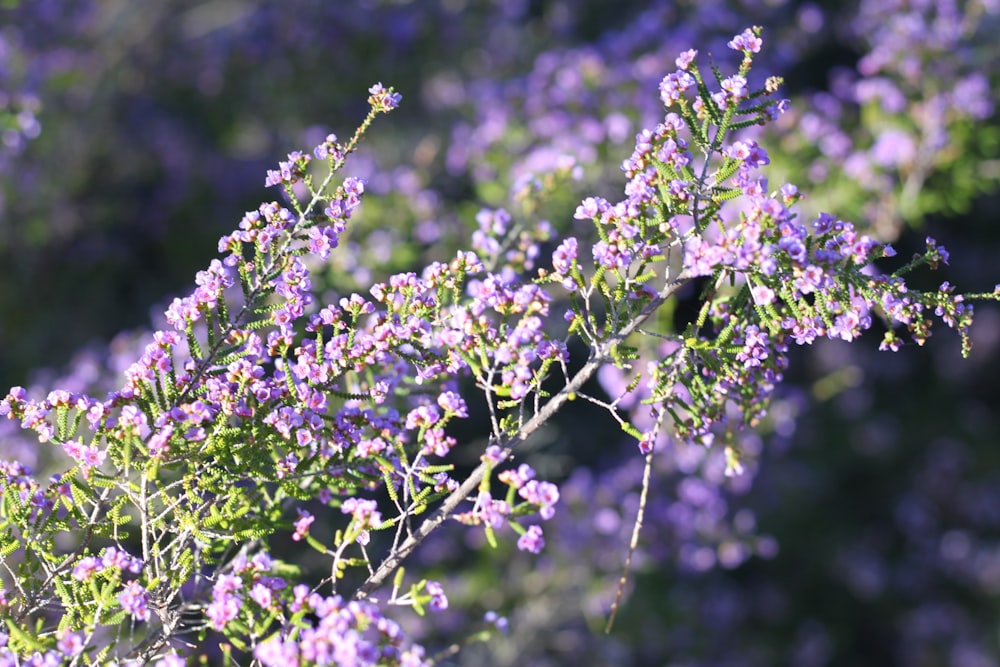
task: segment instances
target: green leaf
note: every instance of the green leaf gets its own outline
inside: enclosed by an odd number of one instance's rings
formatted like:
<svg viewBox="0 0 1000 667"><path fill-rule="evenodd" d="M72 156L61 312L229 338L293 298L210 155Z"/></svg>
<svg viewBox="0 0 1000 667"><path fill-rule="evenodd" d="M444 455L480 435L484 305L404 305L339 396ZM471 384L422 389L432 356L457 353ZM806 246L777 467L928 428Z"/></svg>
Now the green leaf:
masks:
<svg viewBox="0 0 1000 667"><path fill-rule="evenodd" d="M330 554L329 550L324 544L307 532L305 535L305 538L308 544L317 551L322 554Z"/></svg>
<svg viewBox="0 0 1000 667"><path fill-rule="evenodd" d="M488 544L494 549L498 548L498 544L494 530L491 526L487 524L484 531Z"/></svg>
<svg viewBox="0 0 1000 667"><path fill-rule="evenodd" d="M10 647L14 649L16 653L27 653L33 651L44 652L49 648L36 637L19 627L14 619L8 618L5 619L8 630L10 643Z"/></svg>

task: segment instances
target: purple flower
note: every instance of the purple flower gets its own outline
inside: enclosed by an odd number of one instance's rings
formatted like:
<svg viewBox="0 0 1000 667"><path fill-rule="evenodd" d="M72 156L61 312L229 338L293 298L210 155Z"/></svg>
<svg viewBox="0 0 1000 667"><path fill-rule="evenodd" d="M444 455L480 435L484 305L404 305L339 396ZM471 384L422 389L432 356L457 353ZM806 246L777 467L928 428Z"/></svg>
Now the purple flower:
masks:
<svg viewBox="0 0 1000 667"><path fill-rule="evenodd" d="M361 529L376 528L380 526L382 521L381 514L377 509L378 505L375 500L352 497L344 501L341 508L342 513L352 515L352 520L356 523L355 527Z"/></svg>
<svg viewBox="0 0 1000 667"><path fill-rule="evenodd" d="M300 541L308 534L310 525L314 522L315 518L312 514L307 511L296 507L299 517L294 523L295 530L291 538L295 541Z"/></svg>
<svg viewBox="0 0 1000 667"><path fill-rule="evenodd" d="M441 394L437 400L438 405L448 413L460 418L464 418L468 417L468 409L466 403L462 397L455 393L450 391L446 391Z"/></svg>
<svg viewBox="0 0 1000 667"><path fill-rule="evenodd" d="M685 91L694 86L696 82L693 76L685 70L680 70L665 76L662 80L659 87L661 100L665 106L669 107L679 101L683 95Z"/></svg>
<svg viewBox="0 0 1000 667"><path fill-rule="evenodd" d="M426 586L426 592L431 595L430 608L435 611L442 611L448 608L448 599L441 584L436 581L427 581Z"/></svg>
<svg viewBox="0 0 1000 667"><path fill-rule="evenodd" d="M147 606L148 602L148 592L136 581L131 581L125 586L123 591L118 595L118 599L123 609L131 615L134 619L141 621L147 621L150 617L150 612Z"/></svg>
<svg viewBox="0 0 1000 667"><path fill-rule="evenodd" d="M173 651L153 664L153 667L185 667L187 661Z"/></svg>
<svg viewBox="0 0 1000 667"><path fill-rule="evenodd" d="M747 80L743 77L739 75L734 75L725 79L720 82L720 87L731 95L733 99L737 100L741 99L749 94L747 86Z"/></svg>
<svg viewBox="0 0 1000 667"><path fill-rule="evenodd" d="M250 596L258 605L265 609L270 609L274 603L274 599L273 592L270 588L259 582L256 582L251 589Z"/></svg>
<svg viewBox="0 0 1000 667"><path fill-rule="evenodd" d="M58 650L63 654L69 656L75 656L80 654L84 650L83 634L66 631L62 631L57 634L58 638L57 645Z"/></svg>
<svg viewBox="0 0 1000 667"><path fill-rule="evenodd" d="M601 198L588 197L582 201L581 205L575 210L574 218L578 220L588 220L597 219L609 207L608 202Z"/></svg>
<svg viewBox="0 0 1000 667"><path fill-rule="evenodd" d="M516 470L505 470L498 474L498 480L516 489L519 489L530 480L535 477L535 471L527 464L521 464Z"/></svg>
<svg viewBox="0 0 1000 667"><path fill-rule="evenodd" d="M744 363L745 368L757 367L769 356L768 345L768 335L764 332L756 325L749 325L745 331L743 348L736 354L736 359Z"/></svg>
<svg viewBox="0 0 1000 667"><path fill-rule="evenodd" d="M225 574L220 574L217 579L213 587L213 591L220 593L230 593L239 590L243 587L243 582L241 578L233 575Z"/></svg>
<svg viewBox="0 0 1000 667"><path fill-rule="evenodd" d="M569 237L562 242L553 253L552 260L554 270L561 275L568 275L572 268L573 263L577 260L578 242L575 237Z"/></svg>
<svg viewBox="0 0 1000 667"><path fill-rule="evenodd" d="M504 453L502 448L496 445L489 445L483 455L481 455L481 460L487 461L494 466L499 465L504 459Z"/></svg>
<svg viewBox="0 0 1000 667"><path fill-rule="evenodd" d="M829 331L829 336L832 338L838 337L849 342L853 340L860 335L860 330L861 318L855 311L850 310L835 317L833 325Z"/></svg>
<svg viewBox="0 0 1000 667"><path fill-rule="evenodd" d="M687 70L699 52L694 49L690 49L683 52L675 59L675 64L678 69Z"/></svg>
<svg viewBox="0 0 1000 667"><path fill-rule="evenodd" d="M517 541L517 548L523 551L527 551L535 554L540 553L545 544L541 527L537 525L532 525L527 530Z"/></svg>
<svg viewBox="0 0 1000 667"><path fill-rule="evenodd" d="M445 434L444 428L436 427L426 430L424 436L425 444L422 450L426 453L442 457L446 456L456 443L454 438Z"/></svg>
<svg viewBox="0 0 1000 667"><path fill-rule="evenodd" d="M368 91L370 95L368 101L374 110L382 112L387 112L398 107L402 96L391 89L385 89L381 83L377 83L370 87Z"/></svg>
<svg viewBox="0 0 1000 667"><path fill-rule="evenodd" d="M690 276L700 276L711 275L717 266L724 261L724 250L695 236L686 243L684 249L684 267Z"/></svg>
<svg viewBox="0 0 1000 667"><path fill-rule="evenodd" d="M88 445L84 445L78 440L70 440L63 444L64 451L72 458L82 463L84 469L100 466L104 461L106 457L106 452L102 450L96 445L92 444Z"/></svg>
<svg viewBox="0 0 1000 667"><path fill-rule="evenodd" d="M529 503L536 505L540 508L539 512L543 519L551 519L555 512L554 505L559 501L559 491L557 486L549 482L534 480L529 480L518 491L519 495Z"/></svg>
<svg viewBox="0 0 1000 667"><path fill-rule="evenodd" d="M86 556L79 561L73 568L72 576L79 581L87 581L97 573L101 571L103 567L98 559L92 556Z"/></svg>
<svg viewBox="0 0 1000 667"><path fill-rule="evenodd" d="M237 597L233 595L225 593L221 593L213 596L213 600L206 609L205 614L214 629L220 631L238 615L242 601Z"/></svg>
<svg viewBox="0 0 1000 667"><path fill-rule="evenodd" d="M756 285L751 288L751 295L756 305L765 306L774 303L776 296L774 290L764 285Z"/></svg>
<svg viewBox="0 0 1000 667"><path fill-rule="evenodd" d="M142 560L129 554L125 551L110 545L103 551L101 560L104 568L118 568L129 571L134 574L141 572L142 566Z"/></svg>
<svg viewBox="0 0 1000 667"><path fill-rule="evenodd" d="M593 248L593 254L595 261L606 268L625 269L632 259L632 254L627 248L615 243L610 243L603 241L598 241Z"/></svg>
<svg viewBox="0 0 1000 667"><path fill-rule="evenodd" d="M736 36L726 45L732 49L747 52L758 53L763 45L761 38L757 37L752 30L747 29L742 33Z"/></svg>
<svg viewBox="0 0 1000 667"><path fill-rule="evenodd" d="M493 499L490 495L488 491L481 491L477 498L476 504L478 512L478 517L481 522L495 529L501 527L505 522L507 517L511 512L511 507L506 501Z"/></svg>
<svg viewBox="0 0 1000 667"><path fill-rule="evenodd" d="M827 285L830 279L826 276L821 268L814 265L808 265L796 278L793 283L796 289L803 295L805 295L824 289Z"/></svg>
<svg viewBox="0 0 1000 667"><path fill-rule="evenodd" d="M441 417L436 407L432 405L422 405L410 412L407 416L405 424L406 428L410 430L430 427L438 423Z"/></svg>

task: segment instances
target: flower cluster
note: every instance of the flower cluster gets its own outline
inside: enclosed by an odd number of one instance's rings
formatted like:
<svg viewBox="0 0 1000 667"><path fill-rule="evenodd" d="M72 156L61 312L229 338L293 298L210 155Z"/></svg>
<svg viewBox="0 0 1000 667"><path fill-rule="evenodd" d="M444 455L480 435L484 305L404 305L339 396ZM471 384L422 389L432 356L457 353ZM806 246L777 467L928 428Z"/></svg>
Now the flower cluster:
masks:
<svg viewBox="0 0 1000 667"><path fill-rule="evenodd" d="M374 284L367 295L317 293L312 271L338 247L367 190L364 178L333 180L375 117L398 106L400 95L378 83L369 89L370 113L347 143L330 134L311 154L294 152L265 178L285 199L263 204L217 243L222 257L197 274L195 291L168 306L166 324L125 373L124 385L101 400L61 389L38 401L16 387L0 403L0 413L68 455L73 467L43 488L26 466L4 463L0 480L3 520L15 528L0 543L24 592L11 612L41 627L39 634L10 637L14 661L56 645L66 656L170 664L186 635L212 632L262 665L424 665L424 653L376 603L446 611L450 602L443 583L424 579L402 594L402 562L446 520L482 528L490 545L509 525L522 552L539 553L547 541L540 524L521 525L521 517L555 518L562 492L523 461L500 470L568 401L584 399L608 411L648 456L675 444L711 452L714 477L735 478L745 472L746 430L760 424L787 367L789 338L806 345L823 336L851 341L873 324L873 312L908 328L919 343L928 337L930 312L964 333L971 322L971 306L947 284L932 294L909 289L901 275L917 267L947 262L947 253L935 244L894 275L882 277L870 264L894 253L833 216L821 215L808 227L797 222L793 185L771 192L759 172L770 164L769 154L753 139L733 137L782 113L776 78L752 87L750 71L763 43L757 28L736 35L727 45L743 57L735 74L704 79L692 49L681 54L659 88L664 108L654 126L637 134L633 152L622 164L626 196L616 204L596 195L583 200L573 218L593 224L595 242L587 253L581 236L563 239L552 254L551 269L537 267L551 228L521 229L506 209L483 209L471 250ZM273 560L267 549L285 534L331 560L328 595L292 579L293 566ZM453 480L459 444L450 427L483 409L486 445L476 468ZM689 561L696 570L749 557L747 530L711 554L694 546ZM682 485L685 506L710 517L720 505L710 486L693 480ZM678 323L662 314L686 287L701 284L696 316ZM141 643L100 648L101 634L124 623L145 624ZM601 371L621 385L609 401L586 392L585 383ZM141 560L116 547L91 556L93 537L141 544ZM571 306L563 319L554 309L553 283L563 287ZM338 591L349 568L363 580L349 597ZM321 511L333 527L332 535L311 534ZM571 363L570 340L589 350L581 364ZM63 556L66 532L81 539ZM883 345L896 348L891 327ZM461 391L478 393L474 406ZM393 590L375 594L391 578Z"/></svg>
<svg viewBox="0 0 1000 667"><path fill-rule="evenodd" d="M317 185L308 154L292 153L266 181L283 188L292 206L268 203L245 215L238 230L219 240L224 257L197 274L195 292L172 303L165 314L169 329L156 333L138 360L125 371L126 384L103 400L59 390L36 402L21 388L12 389L0 405L2 414L57 445L77 463L80 476L41 488L24 466L5 466L4 491L20 488L18 510L49 532L105 517L112 535L131 519L122 509L130 502L143 519L142 543L161 545L143 562L120 558L110 549L100 560L82 551L50 574L74 583L61 598L66 606L86 596L85 584L123 566L138 577L121 587L114 602L77 603L72 622L92 637L97 626L114 622L113 606L138 622L163 624L139 655L144 660L163 655L172 632L188 627L181 619L203 606L206 626L251 650L256 645L240 638L258 613L247 607L249 599L268 614L302 591L266 574L271 562L258 553L248 566L238 558L214 574L197 565L196 545L236 537L261 539L287 526L293 541L306 541L344 567L343 552L353 545L368 546L371 534L417 513L458 486L430 458L446 459L456 440L445 431L451 420L469 417L468 405L453 385L455 376L471 374L494 403L515 403L539 389L550 365L566 361L566 350L542 330L550 297L537 285L518 283L516 273L488 274L476 254L461 251L450 264L432 264L422 274L400 274L370 289L374 302L356 294L316 309L306 256L328 257L364 194L364 180L349 177L335 188L330 181L375 115L392 109L400 99L389 89L373 86L370 116L349 143L341 144L331 135L312 154L328 163L329 174ZM323 644L342 645L327 634L340 626L336 598L310 599L309 611L319 618L315 636L256 644L259 659L267 665L273 652L301 651L302 660L324 665ZM311 499L338 506L351 522L330 550L308 533L317 516L294 501ZM386 622L374 622L380 637L357 654L386 663L386 641L398 647L402 635ZM532 481L523 498L549 519L558 494L554 485ZM374 490L381 477L402 515L384 522L378 501L353 497L359 490ZM442 585L428 581L424 594L432 610L448 608ZM14 533L6 542L29 562L33 549L45 549ZM524 270L539 253L531 234L518 246ZM172 587L210 592L211 602L177 598ZM134 497L132 475L147 483L162 474L168 480ZM418 653L400 651L399 664L421 664ZM353 601L345 612L360 623L356 609L376 609ZM294 192L299 185L310 191L310 202L302 205ZM540 548L540 529L534 525L532 549ZM291 509L295 520L279 519Z"/></svg>
<svg viewBox="0 0 1000 667"><path fill-rule="evenodd" d="M418 646L404 647L404 638L400 627L393 621L383 616L376 604L359 601L347 601L337 596L324 597L316 593L310 593L306 586L296 586L294 601L287 606L288 613L300 619L309 613L316 621L300 621L290 627L288 632L274 635L259 644L253 652L260 664L269 667L317 665L350 665L360 667L395 665L402 667L422 667L431 663L424 658L424 650Z"/></svg>
<svg viewBox="0 0 1000 667"><path fill-rule="evenodd" d="M551 520L555 515L560 495L558 486L552 483L535 479L537 473L529 464L523 463L516 468L503 470L496 475L497 480L508 487L503 499L494 498L489 490L481 489L471 510L454 515L454 519L463 524L486 527L488 539L493 540L493 531L508 522L519 535L517 546L519 550L539 553L545 543L541 526L534 524L526 528L511 519L537 513L542 520ZM493 470L504 461L504 452L498 445L491 445L481 457L484 464Z"/></svg>
<svg viewBox="0 0 1000 667"><path fill-rule="evenodd" d="M822 213L809 227L799 222L794 207L801 196L793 184L769 193L767 179L756 174L771 163L768 153L754 139L727 140L727 133L770 118L784 108L784 102L756 101L761 95L773 93L778 82L769 80L764 91L752 93L743 86L761 42L756 33L745 31L728 44L745 55L738 74L724 79L716 73L723 94L698 92L706 87L690 51L677 58L678 70L662 79L660 96L670 108L661 124L637 134L633 154L621 167L629 179L625 199L614 205L601 198L586 198L577 209L576 218L593 220L599 239L592 252L599 271L589 280L581 273L577 240L567 239L553 252L551 278L572 293L576 305L566 317L596 342L613 329L594 320L596 294L606 297L605 311L629 313L664 289L663 278L646 267L668 258L674 246L682 247L680 279L708 280L700 315L679 333L663 328L638 346L648 357L624 392L612 395L614 406L634 392L644 403L625 428L638 439L644 454L669 437L668 422L683 441L712 445L720 434L729 442L737 430L760 422L787 366L788 339L806 345L823 336L852 341L873 324L872 312L878 308L888 325L883 347L897 349L899 338L892 325L905 325L920 344L930 332L929 310L961 333L966 351L972 310L960 295L951 296L947 283L940 292L910 293L900 275L922 264L932 266L947 259L931 241L925 254L890 277L871 269L872 261L896 255L892 248L856 231L853 225ZM700 143L711 142L720 163L696 165L687 149L689 136ZM727 445L728 474L737 475L744 469L737 449ZM718 134L708 137L699 123L708 118L720 119ZM741 204L735 214L723 206L735 197ZM602 270L615 275L615 283L606 282Z"/></svg>

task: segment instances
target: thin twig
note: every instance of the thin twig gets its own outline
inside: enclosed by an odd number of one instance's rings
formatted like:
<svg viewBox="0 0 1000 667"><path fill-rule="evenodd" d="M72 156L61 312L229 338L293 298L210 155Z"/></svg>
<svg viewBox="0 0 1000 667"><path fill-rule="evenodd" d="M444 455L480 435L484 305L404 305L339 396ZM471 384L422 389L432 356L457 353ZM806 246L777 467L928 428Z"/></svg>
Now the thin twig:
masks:
<svg viewBox="0 0 1000 667"><path fill-rule="evenodd" d="M605 634L610 634L622 599L630 570L633 555L637 547L638 540L644 517L644 512L647 502L653 456L654 452L650 451L645 458L642 486L639 505L622 574L619 581L615 599L611 607L608 620L605 629Z"/></svg>

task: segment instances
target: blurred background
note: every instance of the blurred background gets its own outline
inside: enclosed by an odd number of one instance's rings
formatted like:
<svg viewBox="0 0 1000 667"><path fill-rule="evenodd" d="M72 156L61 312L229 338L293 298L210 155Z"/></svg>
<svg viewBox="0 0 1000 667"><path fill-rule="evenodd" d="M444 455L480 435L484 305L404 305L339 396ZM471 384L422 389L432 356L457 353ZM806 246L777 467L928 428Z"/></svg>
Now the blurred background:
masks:
<svg viewBox="0 0 1000 667"><path fill-rule="evenodd" d="M1000 125L997 120L1000 7L995 1L859 0L851 3L768 0L635 1L571 0L282 0L162 0L1 0L0 16L0 384L98 394L116 387L145 332L216 253L216 241L260 202L279 196L263 187L265 172L292 149L309 149L331 132L347 137L367 111L367 88L378 80L404 94L402 107L376 124L346 170L369 180L368 195L346 243L323 270L319 291L327 297L365 289L376 278L446 257L468 244L480 208L506 207L528 231L546 219L558 233L571 229L573 209L585 195L619 198L624 182L619 166L638 131L663 117L656 86L682 50L697 48L725 69L737 62L725 43L748 25L763 25L765 46L752 74L757 85L768 75L783 75L792 110L756 137L770 153L772 189L789 180L807 194L801 214L829 211L894 245L905 259L933 235L952 252L945 271L914 278L930 290L946 279L967 292L989 292L1000 282ZM562 483L562 500L541 557L478 548L470 531L446 531L427 544L418 566L447 583L449 612L406 625L432 650L482 628L482 613L492 609L509 618L508 634L441 660L456 665L883 666L1000 666L1000 311L978 308L972 359L961 360L958 337L942 329L926 346L880 354L878 331L856 345L827 341L795 353L787 385L760 434L743 446L758 455L745 476L729 481L706 452L665 451L657 460L647 516L626 601L610 636L603 633L638 503L642 458L604 413L580 404L561 416L525 456L545 477ZM3 424L0 453L45 466L47 459ZM474 448L484 434L471 422L460 434ZM616 378L605 376L591 391L612 391Z"/></svg>

